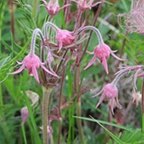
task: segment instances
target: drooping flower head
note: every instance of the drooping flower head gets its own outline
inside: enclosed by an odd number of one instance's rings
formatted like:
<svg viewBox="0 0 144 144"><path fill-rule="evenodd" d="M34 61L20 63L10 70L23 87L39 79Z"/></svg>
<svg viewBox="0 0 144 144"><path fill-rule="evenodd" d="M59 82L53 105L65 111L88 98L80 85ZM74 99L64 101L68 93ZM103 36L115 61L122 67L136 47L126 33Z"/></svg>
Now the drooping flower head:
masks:
<svg viewBox="0 0 144 144"><path fill-rule="evenodd" d="M58 29L57 31L56 38L58 42L59 48L60 49L64 46L65 46L69 45L73 43L75 39L74 33L67 30Z"/></svg>
<svg viewBox="0 0 144 144"><path fill-rule="evenodd" d="M78 7L81 11L84 11L90 9L100 3L101 2L98 2L94 3L94 0L82 0L76 1L78 0L71 0L77 3Z"/></svg>
<svg viewBox="0 0 144 144"><path fill-rule="evenodd" d="M62 7L60 7L58 0L49 0L49 2L45 1L47 0L42 0L48 13L49 13L49 15L53 16L57 14L60 10L70 5L70 4L65 5Z"/></svg>
<svg viewBox="0 0 144 144"><path fill-rule="evenodd" d="M111 54L114 58L115 58L119 60L123 60L121 59L114 54L114 50L113 52L110 47L106 44L104 42L101 34L99 30L96 28L92 26L86 26L78 29L78 33L79 33L85 30L93 30L91 31L95 32L96 35L98 39L98 44L94 50L93 53L93 57L88 64L84 69L87 69L88 68L95 63L96 59L99 59L102 64L103 65L106 72L108 75L108 68L107 61Z"/></svg>
<svg viewBox="0 0 144 144"><path fill-rule="evenodd" d="M118 60L122 60L121 61L123 60L121 59L114 54L114 50L113 52L108 45L104 43L99 43L95 49L94 50L94 56L93 57L85 68L86 70L88 68L95 63L96 59L99 59L103 66L107 74L108 74L108 67L107 60L109 59L110 55L111 55Z"/></svg>
<svg viewBox="0 0 144 144"><path fill-rule="evenodd" d="M112 83L107 83L109 84L106 84L100 92L95 95L97 96L101 94L101 96L97 105L95 106L97 107L104 101L108 101L108 104L110 109L113 114L114 112L113 111L115 107L121 108L121 105L119 104L118 97L118 90L117 86Z"/></svg>
<svg viewBox="0 0 144 144"><path fill-rule="evenodd" d="M18 63L22 65L21 66L19 69L12 73L13 74L17 74L21 72L25 69L27 69L30 75L33 76L34 76L34 77L37 81L38 83L39 81L39 79L38 72L37 72L40 67L45 71L50 74L54 76L58 77L55 73L48 70L44 65L44 63L42 63L40 59L37 55L33 54L34 55L29 54L26 56L25 57L22 62Z"/></svg>
<svg viewBox="0 0 144 144"><path fill-rule="evenodd" d="M59 12L60 8L58 0L51 0L48 2L45 1L47 0L42 0L44 4L46 9L49 14L50 15L54 16L55 15Z"/></svg>
<svg viewBox="0 0 144 144"><path fill-rule="evenodd" d="M58 77L56 73L54 72L52 72L45 67L43 61L42 63L40 59L35 53L35 45L36 37L39 33L41 36L42 37L43 37L41 31L39 29L35 29L33 33L31 44L31 48L29 54L26 56L25 57L22 62L18 62L19 65L20 63L21 67L19 69L12 73L13 74L17 74L21 72L25 69L27 69L30 75L33 76L34 76L34 77L37 81L38 82L39 82L38 69L41 67L43 70L51 75L56 76L54 77Z"/></svg>
<svg viewBox="0 0 144 144"><path fill-rule="evenodd" d="M54 29L56 32L55 40L56 39L58 43L58 48L61 50L62 47L70 45L75 41L75 37L74 32L69 31L64 29L61 29L54 24L50 22L49 22L45 23L45 25L43 26L43 30L45 34L45 37L47 37L48 28L50 28L50 27Z"/></svg>

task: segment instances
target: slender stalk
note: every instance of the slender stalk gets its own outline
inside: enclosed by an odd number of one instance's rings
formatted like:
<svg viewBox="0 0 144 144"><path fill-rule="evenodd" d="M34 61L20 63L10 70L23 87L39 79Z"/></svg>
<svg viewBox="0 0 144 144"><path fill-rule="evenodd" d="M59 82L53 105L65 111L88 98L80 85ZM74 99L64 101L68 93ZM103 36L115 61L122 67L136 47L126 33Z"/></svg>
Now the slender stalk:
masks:
<svg viewBox="0 0 144 144"><path fill-rule="evenodd" d="M21 124L22 132L24 140L24 144L27 144L26 134L25 131L24 124Z"/></svg>
<svg viewBox="0 0 144 144"><path fill-rule="evenodd" d="M141 129L144 134L144 80L143 78L142 91L142 101L141 105L142 109L142 125Z"/></svg>
<svg viewBox="0 0 144 144"><path fill-rule="evenodd" d="M77 98L77 105L76 112L78 117L81 117L81 102L80 87L80 66L76 67L76 69L75 82L75 86L77 87L75 87ZM81 119L76 119L77 121L78 130L80 137L80 142L81 144L85 144L83 131L82 126L82 124Z"/></svg>
<svg viewBox="0 0 144 144"><path fill-rule="evenodd" d="M33 4L32 15L34 17L35 17L37 13L38 1L39 0L34 0Z"/></svg>
<svg viewBox="0 0 144 144"><path fill-rule="evenodd" d="M104 0L100 0L103 1L99 4L98 9L95 15L93 25L94 26L97 20L99 15L102 8L102 6L104 2ZM91 31L88 39L83 53L79 61L79 63L80 63L83 57L86 52L91 38L92 34L93 31Z"/></svg>
<svg viewBox="0 0 144 144"><path fill-rule="evenodd" d="M61 87L60 88L59 101L59 114L61 118L61 112L62 98L62 92L64 83L65 73L65 68L64 68L62 77L60 85ZM58 144L61 144L61 136L62 124L62 120L60 120L59 123L59 129L58 140Z"/></svg>
<svg viewBox="0 0 144 144"><path fill-rule="evenodd" d="M48 117L48 108L49 102L50 94L52 90L52 88L50 87L48 88L43 88L43 93L42 108L42 124L43 130L42 128L43 136L43 144L48 144L49 139L47 138L49 138L47 130L48 120L49 122Z"/></svg>
<svg viewBox="0 0 144 144"><path fill-rule="evenodd" d="M10 9L9 7L11 18L11 30L13 38L14 40L15 38L15 30L14 25L15 27L14 14L14 4L13 0L9 0L9 5Z"/></svg>

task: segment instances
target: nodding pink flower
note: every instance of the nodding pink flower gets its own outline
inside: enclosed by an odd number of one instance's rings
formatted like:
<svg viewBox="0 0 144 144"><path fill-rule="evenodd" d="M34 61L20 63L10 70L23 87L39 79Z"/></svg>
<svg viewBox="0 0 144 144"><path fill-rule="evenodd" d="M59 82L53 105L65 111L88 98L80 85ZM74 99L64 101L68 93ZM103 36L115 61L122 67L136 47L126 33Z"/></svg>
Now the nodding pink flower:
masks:
<svg viewBox="0 0 144 144"><path fill-rule="evenodd" d="M95 95L96 96L100 95L101 94L100 100L99 101L97 105L95 106L98 107L104 100L108 101L108 104L110 109L113 114L114 112L113 111L115 107L121 108L121 105L119 104L118 97L118 90L117 86L112 83L107 83L109 84L106 84L100 92Z"/></svg>
<svg viewBox="0 0 144 144"><path fill-rule="evenodd" d="M94 3L93 4L94 0L82 0L76 1L78 0L71 0L77 3L79 8L80 8L80 10L84 11L88 9L90 9L100 3L102 2L98 2Z"/></svg>
<svg viewBox="0 0 144 144"><path fill-rule="evenodd" d="M58 42L59 48L60 49L64 46L65 46L69 45L73 43L75 39L74 33L67 30L58 29L57 31L56 38Z"/></svg>
<svg viewBox="0 0 144 144"><path fill-rule="evenodd" d="M68 4L69 5L64 5L64 6L60 8L60 6L58 0L49 0L49 2L45 1L47 0L42 0L48 13L49 13L49 15L53 16L57 14L60 10L70 5Z"/></svg>
<svg viewBox="0 0 144 144"><path fill-rule="evenodd" d="M97 46L94 50L94 56L93 57L88 64L84 69L87 69L88 68L95 63L96 59L98 58L102 64L107 74L108 74L108 68L107 61L110 56L110 54L115 58L118 60L123 60L121 59L114 54L114 50L113 52L108 45L104 43L99 43L99 45L97 45Z"/></svg>
<svg viewBox="0 0 144 144"><path fill-rule="evenodd" d="M26 106L22 108L20 112L21 112L21 117L23 125L27 120L29 115L29 113L28 108Z"/></svg>
<svg viewBox="0 0 144 144"><path fill-rule="evenodd" d="M59 12L60 8L58 1L59 0L50 0L48 3L46 0L42 0L48 13L53 16L54 15L55 15Z"/></svg>
<svg viewBox="0 0 144 144"><path fill-rule="evenodd" d="M41 67L43 70L52 75L58 77L56 73L50 71L44 66L44 62L43 64L40 59L37 55L29 53L27 56L26 55L22 62L18 62L18 64L21 64L21 67L19 69L12 73L12 74L16 74L19 73L25 69L27 69L30 75L33 76L34 76L34 77L37 81L38 83L39 81L39 79L37 70Z"/></svg>

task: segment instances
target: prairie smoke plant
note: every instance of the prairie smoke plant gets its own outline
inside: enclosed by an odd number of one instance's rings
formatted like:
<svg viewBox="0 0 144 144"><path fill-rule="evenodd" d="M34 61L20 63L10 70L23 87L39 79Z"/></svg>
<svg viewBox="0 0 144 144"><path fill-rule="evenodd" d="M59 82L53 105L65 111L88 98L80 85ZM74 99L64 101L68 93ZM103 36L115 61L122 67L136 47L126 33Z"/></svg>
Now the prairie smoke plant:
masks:
<svg viewBox="0 0 144 144"><path fill-rule="evenodd" d="M95 63L96 59L98 58L102 64L107 74L108 74L108 68L107 61L110 56L111 55L118 60L121 60L122 62L122 59L118 57L114 54L114 50L113 52L108 45L104 43L99 43L95 49L94 50L94 56L93 57L85 68L86 70L88 68Z"/></svg>
<svg viewBox="0 0 144 144"><path fill-rule="evenodd" d="M109 84L106 84L100 92L95 95L97 96L101 94L101 96L97 105L95 106L97 107L104 101L108 101L108 104L110 109L113 114L114 112L113 113L114 108L118 107L116 108L121 108L121 105L119 104L118 97L118 90L117 86L112 83L107 83Z"/></svg>
<svg viewBox="0 0 144 144"><path fill-rule="evenodd" d="M102 2L95 2L94 4L94 0L82 0L76 1L78 0L71 0L77 3L78 7L81 11L84 11L90 9L100 3Z"/></svg>
<svg viewBox="0 0 144 144"><path fill-rule="evenodd" d="M32 36L31 47L29 54L26 56L25 57L22 62L18 62L19 65L20 63L21 67L19 69L12 73L13 74L17 74L24 70L25 69L27 69L30 75L33 76L34 76L34 77L37 81L39 84L39 79L38 72L37 72L40 67L46 72L53 76L58 77L56 73L52 72L45 67L44 65L45 65L35 53L35 48L36 36L39 35L41 36L43 42L43 39L44 41L43 35L39 29L35 29L33 32Z"/></svg>
<svg viewBox="0 0 144 144"><path fill-rule="evenodd" d="M49 0L49 2L45 1L47 0L42 0L42 1L44 4L47 11L49 15L53 16L57 14L60 10L68 6L70 5L68 4L69 5L64 5L64 6L60 8L60 6L58 0Z"/></svg>
<svg viewBox="0 0 144 144"><path fill-rule="evenodd" d="M121 60L122 62L122 59L118 57L114 54L114 50L113 52L108 45L104 43L103 39L99 30L96 28L92 26L86 26L84 27L79 29L78 32L80 32L86 30L91 30L95 32L97 36L98 40L98 44L99 43L96 48L95 48L93 53L94 55L93 57L85 68L84 68L85 70L95 63L96 59L99 59L102 64L103 65L106 72L108 75L108 70L107 61L110 56L110 54L115 58L118 60Z"/></svg>
<svg viewBox="0 0 144 144"><path fill-rule="evenodd" d="M53 16L57 14L59 12L60 8L58 0L50 0L48 3L46 0L42 0L42 2L43 2L48 13L48 14Z"/></svg>
<svg viewBox="0 0 144 144"><path fill-rule="evenodd" d="M67 30L58 29L57 33L56 38L58 42L59 48L60 49L64 46L65 46L69 45L73 43L75 39L74 33Z"/></svg>
<svg viewBox="0 0 144 144"><path fill-rule="evenodd" d="M74 33L70 31L63 29L58 28L56 25L50 22L48 22L44 24L43 29L45 37L46 39L47 36L48 28L53 28L56 32L55 40L56 39L58 43L58 47L60 51L64 46L67 46L73 44L73 43L75 39Z"/></svg>

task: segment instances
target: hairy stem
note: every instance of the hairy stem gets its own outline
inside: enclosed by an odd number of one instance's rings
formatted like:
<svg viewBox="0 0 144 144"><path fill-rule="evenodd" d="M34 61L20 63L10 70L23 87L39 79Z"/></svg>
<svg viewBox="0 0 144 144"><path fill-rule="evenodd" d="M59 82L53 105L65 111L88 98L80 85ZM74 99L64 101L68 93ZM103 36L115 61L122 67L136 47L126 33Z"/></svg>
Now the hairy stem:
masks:
<svg viewBox="0 0 144 144"><path fill-rule="evenodd" d="M48 117L48 108L49 102L50 94L52 90L52 88L43 88L43 93L42 108L42 126L43 130L42 128L43 138L43 144L48 144L49 139L47 139L51 136L48 136L47 128L48 124L48 120L49 122Z"/></svg>
<svg viewBox="0 0 144 144"><path fill-rule="evenodd" d="M14 40L15 38L15 28L13 27L15 27L14 14L14 1L13 0L9 0L9 5L10 9L9 7L11 19L11 30L13 38Z"/></svg>
<svg viewBox="0 0 144 144"><path fill-rule="evenodd" d="M64 68L61 81L60 85L61 85L60 89L59 100L59 114L61 118L61 112L62 98L62 92L64 83L65 73L65 68ZM59 125L59 129L58 140L58 144L61 144L61 135L62 125L62 121L60 118Z"/></svg>
<svg viewBox="0 0 144 144"><path fill-rule="evenodd" d="M75 88L77 99L77 105L76 112L78 117L81 117L81 101L80 88L81 90L80 85L80 66L76 67L75 84ZM82 124L81 119L77 119L78 133L79 131L80 138L80 142L81 144L85 144L83 131L82 126Z"/></svg>
<svg viewBox="0 0 144 144"><path fill-rule="evenodd" d="M98 9L95 15L93 25L94 26L97 20L99 15L102 8L102 4L104 3L104 0L100 0L103 1L99 4ZM91 31L87 42L83 53L80 59L79 63L80 63L87 50L89 44L92 34L93 31Z"/></svg>

